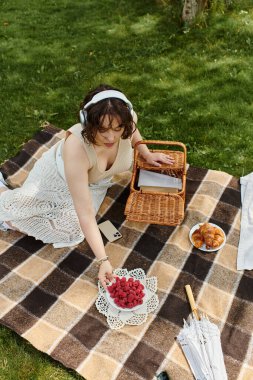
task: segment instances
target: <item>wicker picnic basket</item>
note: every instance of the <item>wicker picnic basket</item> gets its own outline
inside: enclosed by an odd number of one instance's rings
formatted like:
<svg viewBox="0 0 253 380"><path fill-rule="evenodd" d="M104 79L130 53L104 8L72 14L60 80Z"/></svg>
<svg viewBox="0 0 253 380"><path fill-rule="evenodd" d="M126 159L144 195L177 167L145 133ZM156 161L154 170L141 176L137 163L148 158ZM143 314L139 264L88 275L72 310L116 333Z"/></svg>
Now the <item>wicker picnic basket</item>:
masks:
<svg viewBox="0 0 253 380"><path fill-rule="evenodd" d="M144 222L152 224L169 225L171 226L178 225L182 222L184 218L186 183L186 147L183 143L171 141L143 140L135 144L133 170L130 186L130 194L127 200L125 211L126 219L131 221ZM138 178L140 169L157 172L181 179L182 181L182 188L177 193L145 190L145 192L138 187ZM159 167L150 165L144 161L136 148L140 144L169 146L171 150L149 149L152 151L168 154L174 158L174 163L171 165L163 164Z"/></svg>

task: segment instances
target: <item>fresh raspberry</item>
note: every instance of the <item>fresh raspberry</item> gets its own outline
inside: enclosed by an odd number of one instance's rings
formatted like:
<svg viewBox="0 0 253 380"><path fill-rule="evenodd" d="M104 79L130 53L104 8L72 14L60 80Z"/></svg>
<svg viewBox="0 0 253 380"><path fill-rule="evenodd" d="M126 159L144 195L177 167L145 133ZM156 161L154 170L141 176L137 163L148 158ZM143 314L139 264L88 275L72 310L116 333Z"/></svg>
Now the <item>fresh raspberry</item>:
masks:
<svg viewBox="0 0 253 380"><path fill-rule="evenodd" d="M127 279L124 277L120 278L116 277L114 282L109 286L108 285L108 290L110 295L114 300L115 304L119 306L124 309L125 308L132 308L135 306L143 303L144 292L143 291L144 287L139 280L135 280L132 278Z"/></svg>

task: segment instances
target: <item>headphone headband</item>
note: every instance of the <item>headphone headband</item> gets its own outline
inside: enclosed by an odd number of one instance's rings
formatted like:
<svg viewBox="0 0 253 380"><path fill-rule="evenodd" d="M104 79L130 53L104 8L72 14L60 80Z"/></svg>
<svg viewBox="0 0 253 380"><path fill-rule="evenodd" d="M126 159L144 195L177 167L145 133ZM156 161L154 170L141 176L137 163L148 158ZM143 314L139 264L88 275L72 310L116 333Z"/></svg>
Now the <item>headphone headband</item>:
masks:
<svg viewBox="0 0 253 380"><path fill-rule="evenodd" d="M87 108L92 105L97 103L102 100L109 98L116 98L121 100L125 102L132 116L134 115L133 107L131 102L127 99L125 95L119 91L113 90L105 90L100 92L93 96L93 97L89 102L84 105L83 109L79 111L80 121L84 127L87 123Z"/></svg>
<svg viewBox="0 0 253 380"><path fill-rule="evenodd" d="M93 97L89 102L84 105L83 110L86 110L89 106L97 103L102 100L109 98L115 98L123 100L128 106L132 114L133 108L132 103L128 100L124 94L119 91L113 90L106 90L102 91L93 96Z"/></svg>

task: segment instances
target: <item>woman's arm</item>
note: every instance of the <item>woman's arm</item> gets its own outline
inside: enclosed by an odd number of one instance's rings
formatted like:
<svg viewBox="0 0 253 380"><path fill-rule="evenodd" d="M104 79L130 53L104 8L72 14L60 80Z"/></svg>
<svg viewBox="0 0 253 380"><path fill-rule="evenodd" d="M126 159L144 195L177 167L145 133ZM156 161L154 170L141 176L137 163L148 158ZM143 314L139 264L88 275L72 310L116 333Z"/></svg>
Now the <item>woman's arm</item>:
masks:
<svg viewBox="0 0 253 380"><path fill-rule="evenodd" d="M88 185L88 177L89 161L81 143L76 137L77 136L70 135L65 142L63 150L65 175L70 192L79 221L82 230L88 243L97 259L99 260L106 259L106 254L105 249L101 235L97 225L92 199ZM106 280L111 280L113 276L112 273L112 268L108 260L101 262L99 273L99 279L104 287L106 284Z"/></svg>

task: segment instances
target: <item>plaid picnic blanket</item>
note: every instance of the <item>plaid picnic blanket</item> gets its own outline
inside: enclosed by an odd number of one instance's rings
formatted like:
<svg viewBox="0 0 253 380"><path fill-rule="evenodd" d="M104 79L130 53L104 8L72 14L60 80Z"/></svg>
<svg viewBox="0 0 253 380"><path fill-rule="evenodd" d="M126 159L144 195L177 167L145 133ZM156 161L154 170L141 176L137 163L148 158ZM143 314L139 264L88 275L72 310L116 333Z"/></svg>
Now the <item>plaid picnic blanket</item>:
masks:
<svg viewBox="0 0 253 380"><path fill-rule="evenodd" d="M116 182L109 192L99 211L100 222L109 218L124 236L114 243L106 243L106 250L114 267L143 268L148 276L157 276L159 305L155 313L150 314L146 322L139 326L126 326L119 330L110 330L103 315L99 314L95 306L97 295L97 270L92 252L85 241L76 248L55 249L51 246L14 231L0 232L0 319L2 324L15 331L39 350L45 352L68 367L73 368L87 380L101 379L106 380L150 380L165 369L174 380L193 379L187 363L175 338L190 310L184 288L187 283L191 285L199 309L205 311L220 329L226 367L229 380L253 379L253 271L236 272L236 260L240 226L240 193L237 179L223 172L190 167L187 176L187 207L183 224L177 227L153 225L125 221L124 208L129 192L127 187L132 173L125 173L115 178ZM18 186L23 182L34 163L43 152L65 135L63 131L48 125L24 146L20 154L4 163L1 168L12 187ZM224 248L217 253L204 253L192 247L188 237L189 231L194 224L207 220L220 225L227 234L227 242Z"/></svg>

